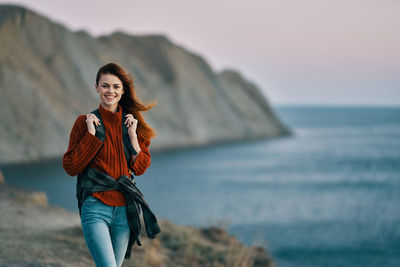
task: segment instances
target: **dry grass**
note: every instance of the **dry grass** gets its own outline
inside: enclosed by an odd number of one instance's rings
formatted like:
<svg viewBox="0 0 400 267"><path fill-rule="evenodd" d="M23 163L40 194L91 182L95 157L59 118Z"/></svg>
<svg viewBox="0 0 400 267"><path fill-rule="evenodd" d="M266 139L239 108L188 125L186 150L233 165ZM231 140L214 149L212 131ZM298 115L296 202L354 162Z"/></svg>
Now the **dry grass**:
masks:
<svg viewBox="0 0 400 267"><path fill-rule="evenodd" d="M267 255L266 250L259 246L245 246L221 227L214 226L203 228L197 228L189 226L180 226L164 220L159 222L162 231L156 239L152 240L145 239L144 249L139 249L144 253L143 259L139 261L144 263L146 258L148 266L211 266L215 267L224 266L240 267L259 266L275 266Z"/></svg>
<svg viewBox="0 0 400 267"><path fill-rule="evenodd" d="M41 265L49 264L67 266L95 266L84 240L81 229L79 215L67 211L59 207L45 206L42 197L35 201L37 192L31 192L8 186L4 183L0 183L0 212L7 215L0 218L0 264ZM123 266L148 267L175 267L186 266L195 267L199 266L204 267L210 266L215 267L229 266L236 267L260 266L267 267L274 266L265 249L259 246L245 246L226 231L227 223L221 223L222 226L214 226L203 228L188 226L177 225L165 220L160 220L159 224L162 231L155 239L148 239L143 230L142 242L143 246L139 247L135 244L131 259L124 261Z"/></svg>

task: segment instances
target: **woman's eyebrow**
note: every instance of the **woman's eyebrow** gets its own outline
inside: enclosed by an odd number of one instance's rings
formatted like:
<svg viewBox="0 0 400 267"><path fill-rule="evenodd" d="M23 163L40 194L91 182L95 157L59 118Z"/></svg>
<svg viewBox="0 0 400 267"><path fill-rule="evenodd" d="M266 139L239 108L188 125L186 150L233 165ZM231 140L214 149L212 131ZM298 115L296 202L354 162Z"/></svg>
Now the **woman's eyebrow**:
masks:
<svg viewBox="0 0 400 267"><path fill-rule="evenodd" d="M122 85L120 83L116 83L113 85ZM109 84L105 82L101 83L104 84L109 85Z"/></svg>

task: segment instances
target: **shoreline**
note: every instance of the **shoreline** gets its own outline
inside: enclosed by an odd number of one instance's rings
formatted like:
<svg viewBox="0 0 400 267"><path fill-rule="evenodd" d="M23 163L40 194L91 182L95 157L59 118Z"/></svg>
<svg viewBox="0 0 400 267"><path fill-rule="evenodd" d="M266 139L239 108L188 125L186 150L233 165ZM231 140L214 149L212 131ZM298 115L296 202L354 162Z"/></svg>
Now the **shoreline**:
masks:
<svg viewBox="0 0 400 267"><path fill-rule="evenodd" d="M8 186L0 170L0 212L5 215L0 218L0 265L38 265L93 266L93 261L85 243L82 233L79 214L68 211L58 206L52 206L47 203L46 193L9 185ZM151 240L144 234L142 240L143 246L139 247L135 245L132 254L132 259L124 261L123 266L232 266L236 264L243 266L263 266L274 267L275 265L265 248L257 246L245 246L221 227L211 227L199 228L174 224L170 221L161 219L159 223L162 231L156 238Z"/></svg>
<svg viewBox="0 0 400 267"><path fill-rule="evenodd" d="M152 144L150 144L150 153L155 155L159 154L170 153L175 153L194 150L203 149L207 149L211 147L226 146L228 145L243 144L262 141L273 141L278 140L284 138L288 138L293 137L296 133L292 130L288 130L288 132L283 132L282 134L274 136L262 136L246 138L230 139L216 140L203 143L185 145L161 146L152 147ZM46 157L42 157L39 159L29 159L16 161L4 162L0 162L0 169L6 166L20 165L31 164L47 162L51 162L62 158L64 154L59 154L61 155Z"/></svg>

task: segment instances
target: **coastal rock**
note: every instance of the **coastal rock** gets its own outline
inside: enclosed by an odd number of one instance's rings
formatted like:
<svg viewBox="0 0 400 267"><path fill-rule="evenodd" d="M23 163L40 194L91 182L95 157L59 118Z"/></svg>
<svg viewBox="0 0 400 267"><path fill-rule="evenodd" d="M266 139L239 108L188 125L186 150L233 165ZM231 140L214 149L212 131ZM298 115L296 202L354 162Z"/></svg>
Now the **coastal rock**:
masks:
<svg viewBox="0 0 400 267"><path fill-rule="evenodd" d="M132 35L119 31L106 35L94 37L84 31L72 31L64 26L22 6L5 4L0 6L0 84L1 96L0 163L6 163L37 160L61 156L67 149L70 131L77 116L88 113L99 106L99 98L94 87L96 73L99 67L109 62L117 62L134 76L137 95L146 103L157 101L158 105L143 114L150 125L156 129L159 134L152 142L152 151L195 146L231 141L240 141L258 138L269 138L291 134L290 130L281 122L271 108L266 98L255 84L247 80L239 73L233 70L214 71L203 57L173 42L165 35Z"/></svg>

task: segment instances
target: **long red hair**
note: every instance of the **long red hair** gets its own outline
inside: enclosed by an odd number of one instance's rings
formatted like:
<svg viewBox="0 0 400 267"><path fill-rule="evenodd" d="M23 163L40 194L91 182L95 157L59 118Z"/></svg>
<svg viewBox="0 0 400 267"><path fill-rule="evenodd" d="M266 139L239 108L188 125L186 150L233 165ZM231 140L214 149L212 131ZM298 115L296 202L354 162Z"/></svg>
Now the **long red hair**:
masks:
<svg viewBox="0 0 400 267"><path fill-rule="evenodd" d="M124 69L115 63L108 63L100 68L97 73L96 80L96 85L98 85L101 75L106 74L111 74L117 76L121 81L123 85L124 93L121 98L119 102L124 112L132 114L134 118L138 120L137 129L136 131L138 138L147 139L153 138L158 135L154 129L146 123L144 118L141 113L142 111L146 111L150 109L157 104L157 100L151 103L146 105L141 102L139 98L136 94L134 84L134 79L132 75L126 73Z"/></svg>

